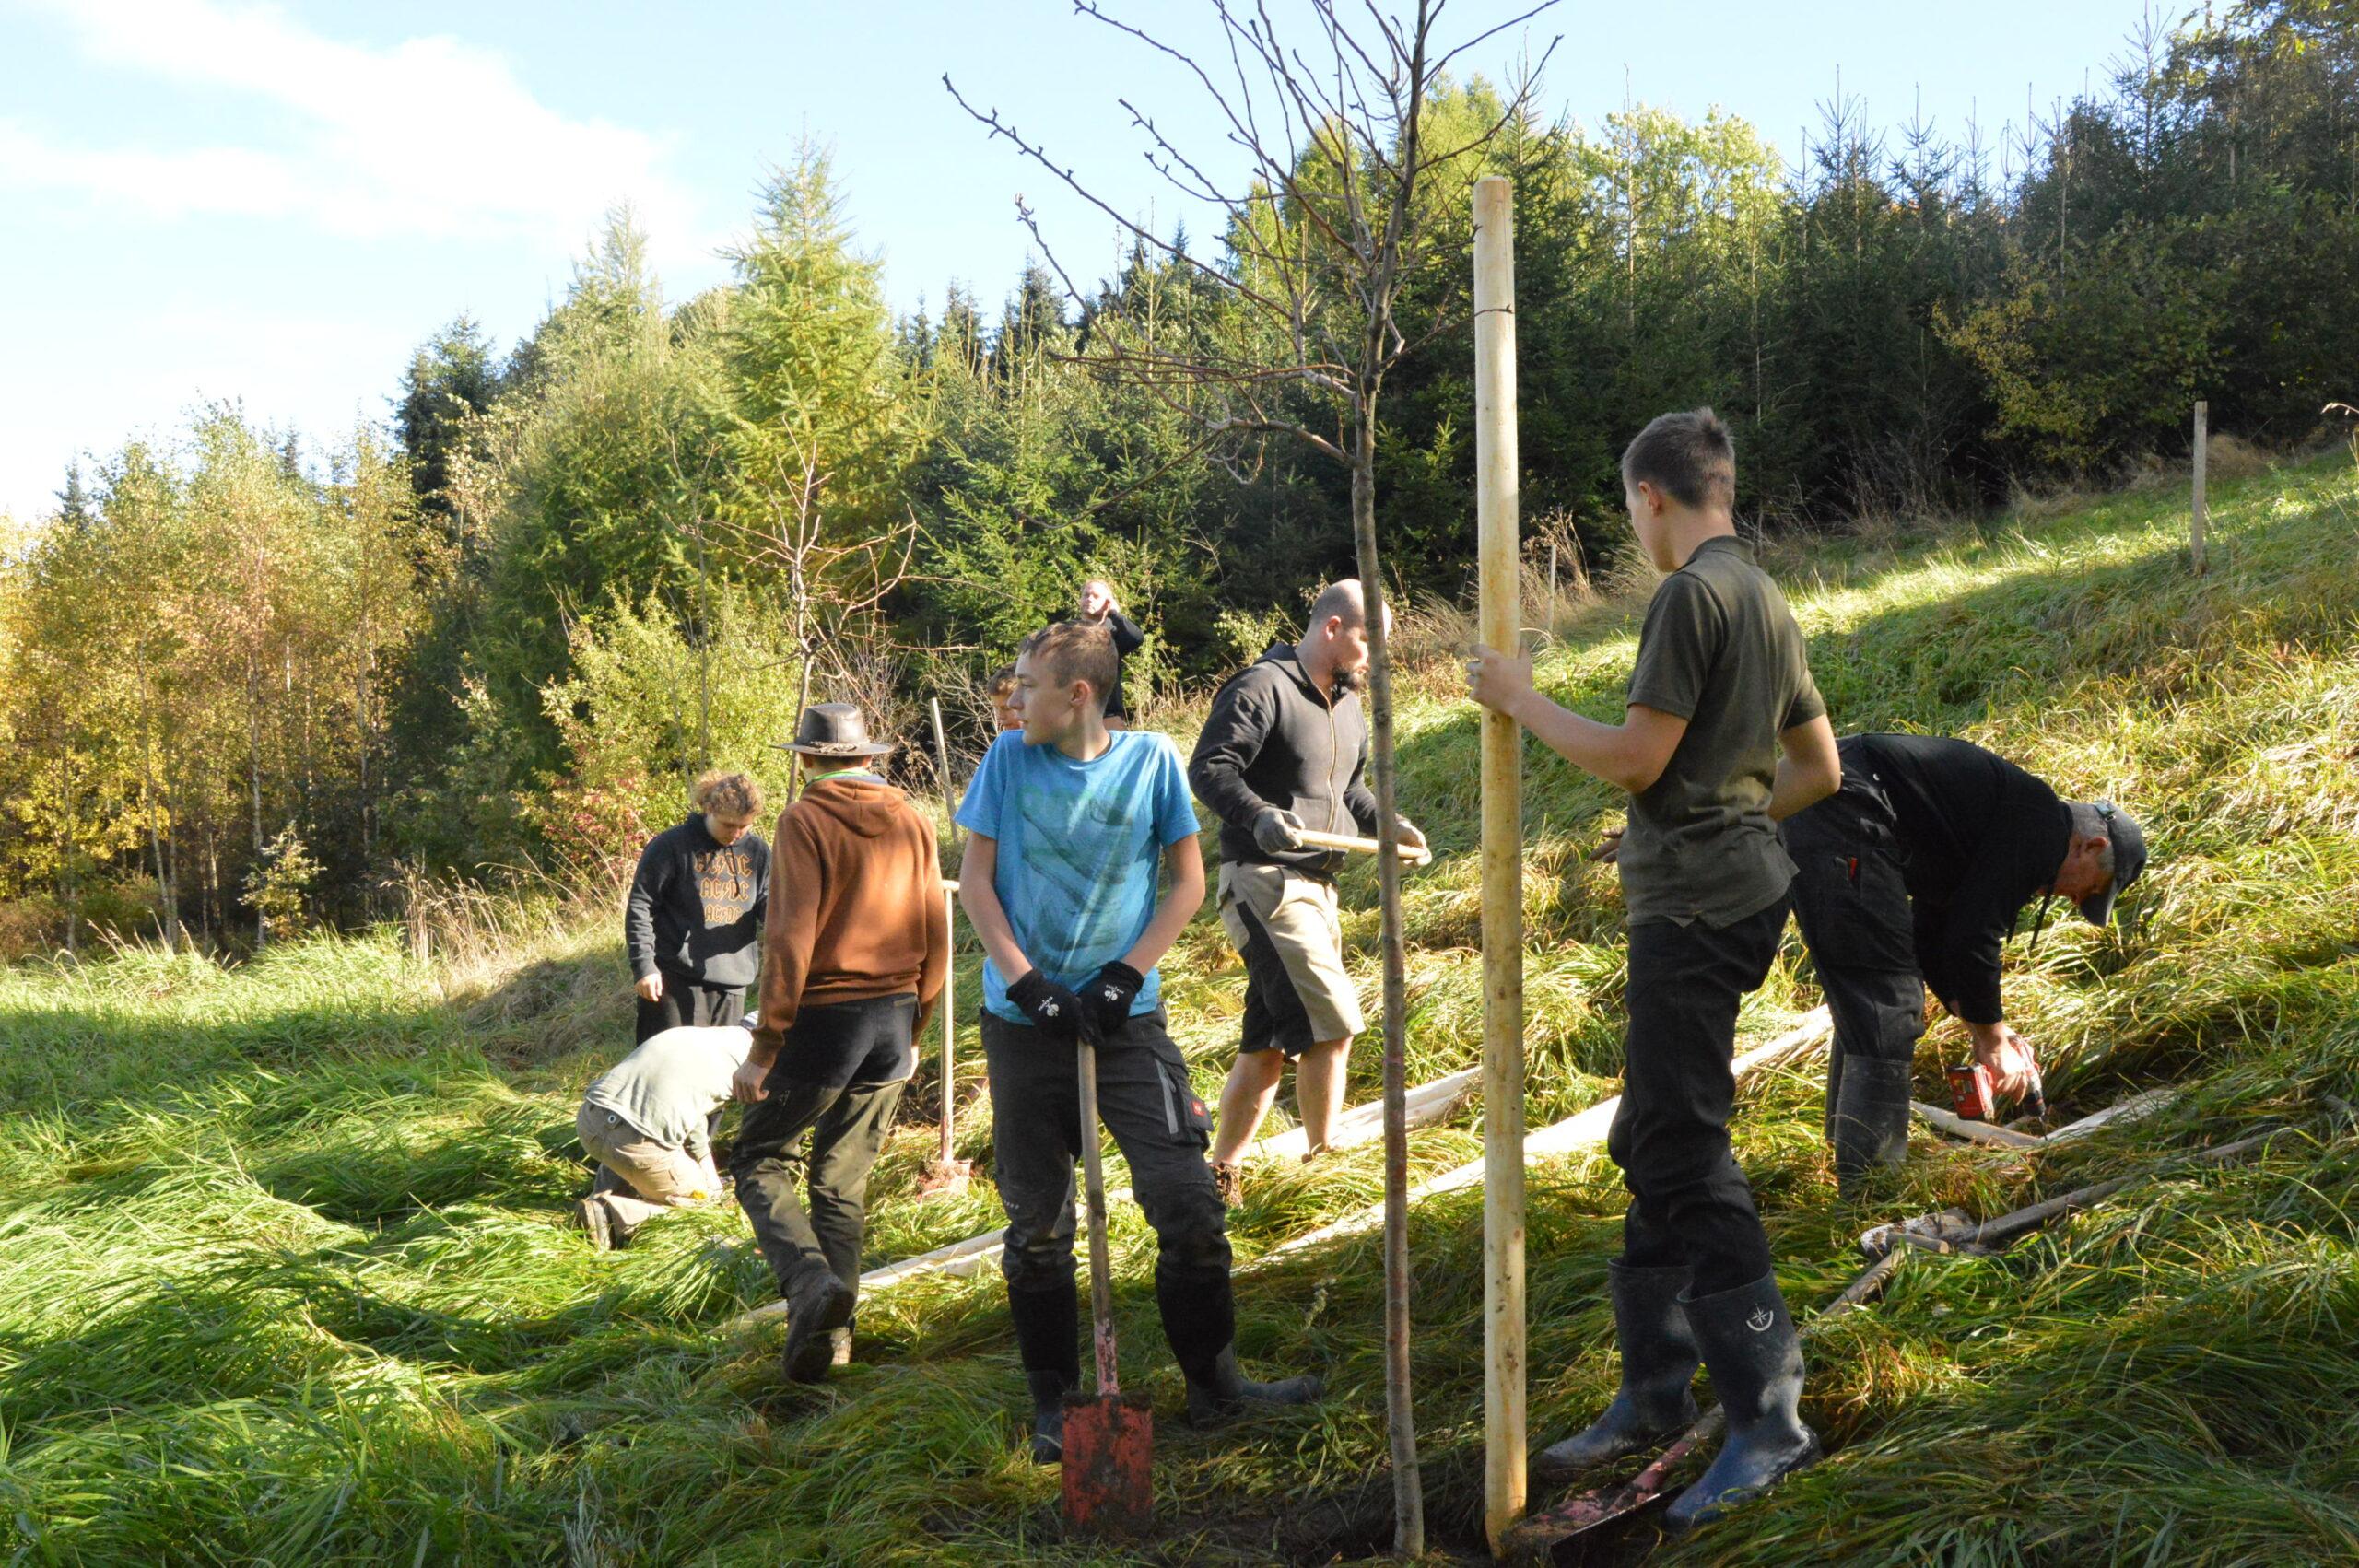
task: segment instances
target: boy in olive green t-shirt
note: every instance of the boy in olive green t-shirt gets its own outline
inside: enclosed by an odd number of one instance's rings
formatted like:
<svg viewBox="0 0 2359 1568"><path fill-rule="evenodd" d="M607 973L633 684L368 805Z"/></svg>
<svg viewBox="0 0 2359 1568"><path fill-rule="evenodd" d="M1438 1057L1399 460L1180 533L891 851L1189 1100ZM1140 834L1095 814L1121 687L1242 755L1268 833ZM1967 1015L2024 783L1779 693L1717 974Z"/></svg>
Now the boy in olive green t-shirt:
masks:
<svg viewBox="0 0 2359 1568"><path fill-rule="evenodd" d="M1672 1504L1673 1527L1689 1526L1817 1458L1818 1444L1796 1412L1802 1372L1797 1338L1776 1281L1765 1233L1730 1146L1734 1028L1742 997L1764 980L1782 932L1793 865L1779 846L1774 823L1836 791L1841 777L1833 737L1790 608L1733 529L1734 459L1728 431L1708 409L1660 416L1633 440L1622 460L1626 500L1638 541L1665 577L1649 605L1621 726L1574 715L1532 690L1530 661L1478 647L1469 665L1473 696L1520 722L1575 765L1631 792L1630 813L1618 855L1629 920L1628 1022L1624 1093L1607 1144L1633 1197L1610 1283L1623 1362L1622 1389L1597 1423L1539 1455L1535 1473L1560 1480L1668 1437L1696 1418L1690 1385L1700 1363L1708 1365L1729 1418L1729 1439L1702 1479Z"/></svg>

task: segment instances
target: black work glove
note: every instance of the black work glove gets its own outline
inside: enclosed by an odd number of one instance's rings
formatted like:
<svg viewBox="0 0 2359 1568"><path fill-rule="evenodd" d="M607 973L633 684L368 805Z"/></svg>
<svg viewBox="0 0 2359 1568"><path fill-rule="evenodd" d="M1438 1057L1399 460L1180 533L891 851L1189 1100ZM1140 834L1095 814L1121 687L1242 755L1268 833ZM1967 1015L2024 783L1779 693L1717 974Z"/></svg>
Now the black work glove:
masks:
<svg viewBox="0 0 2359 1568"><path fill-rule="evenodd" d="M1144 976L1125 963L1115 961L1107 963L1088 987L1086 1003L1099 1040L1111 1040L1128 1021L1135 997L1144 985Z"/></svg>
<svg viewBox="0 0 2359 1568"><path fill-rule="evenodd" d="M1256 844L1264 853L1276 854L1300 850L1304 846L1297 835L1304 825L1295 813L1273 806L1264 808L1256 817L1252 825L1252 835Z"/></svg>
<svg viewBox="0 0 2359 1568"><path fill-rule="evenodd" d="M1056 1043L1070 1044L1077 1040L1084 1023L1085 1005L1074 991L1053 981L1036 966L1007 986L1006 994L1042 1035Z"/></svg>

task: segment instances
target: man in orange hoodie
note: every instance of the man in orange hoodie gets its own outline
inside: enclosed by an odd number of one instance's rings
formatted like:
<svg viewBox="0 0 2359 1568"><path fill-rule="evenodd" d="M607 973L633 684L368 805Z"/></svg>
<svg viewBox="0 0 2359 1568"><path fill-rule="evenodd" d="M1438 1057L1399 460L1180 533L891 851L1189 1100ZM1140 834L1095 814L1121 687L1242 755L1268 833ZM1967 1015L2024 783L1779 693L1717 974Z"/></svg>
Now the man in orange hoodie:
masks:
<svg viewBox="0 0 2359 1568"><path fill-rule="evenodd" d="M862 714L849 703L821 703L804 711L789 750L800 756L805 787L776 824L757 1024L750 1054L733 1080L734 1096L749 1106L731 1163L737 1195L789 1308L784 1369L791 1381L818 1382L849 1345L863 1233L866 1182L915 1061L914 1042L942 992L950 956L936 835L902 795L870 768L890 747L870 742ZM799 1166L807 1167L809 1211L798 1199Z"/></svg>

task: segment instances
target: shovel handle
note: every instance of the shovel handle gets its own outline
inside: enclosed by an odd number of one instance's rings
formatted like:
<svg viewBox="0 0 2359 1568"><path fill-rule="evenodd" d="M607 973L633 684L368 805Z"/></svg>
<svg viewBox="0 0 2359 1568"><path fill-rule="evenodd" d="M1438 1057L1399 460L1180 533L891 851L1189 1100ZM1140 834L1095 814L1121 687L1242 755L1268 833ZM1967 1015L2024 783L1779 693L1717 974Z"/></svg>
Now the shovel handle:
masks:
<svg viewBox="0 0 2359 1568"><path fill-rule="evenodd" d="M1095 1043L1085 1027L1076 1045L1080 1126L1086 1209L1089 1223L1090 1290L1097 1392L1102 1398L1120 1394L1110 1289L1110 1249L1108 1235L1107 1204L1100 1145Z"/></svg>
<svg viewBox="0 0 2359 1568"><path fill-rule="evenodd" d="M1305 828L1296 830L1294 837L1306 848L1373 855L1380 851L1381 842L1375 838L1336 834ZM1420 861L1430 858L1430 850L1421 850L1402 842L1396 841L1395 847L1398 857L1404 860Z"/></svg>

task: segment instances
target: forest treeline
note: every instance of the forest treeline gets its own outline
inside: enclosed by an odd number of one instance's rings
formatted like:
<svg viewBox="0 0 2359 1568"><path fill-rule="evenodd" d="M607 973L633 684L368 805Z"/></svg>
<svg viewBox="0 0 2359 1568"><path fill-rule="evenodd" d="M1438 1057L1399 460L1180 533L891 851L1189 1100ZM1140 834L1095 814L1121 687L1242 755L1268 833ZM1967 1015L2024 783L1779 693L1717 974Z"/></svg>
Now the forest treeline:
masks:
<svg viewBox="0 0 2359 1568"><path fill-rule="evenodd" d="M803 692L863 701L889 733L920 741L929 696L970 743L980 736L972 681L1098 574L1154 632L1132 690L1204 681L1250 650L1351 557L1345 475L1297 445L1201 441L1217 388L1143 387L1077 362L1118 319L1124 339L1247 364L1264 327L1216 284L1144 246L1111 258L1101 277L1036 263L994 311L961 285L896 318L819 153L773 177L725 286L668 300L628 213L614 217L544 321L504 353L464 314L417 350L382 427L353 430L329 453L218 404L171 437L135 440L67 474L56 505L0 563L0 954L112 930L225 947L395 912L403 883L422 874L603 869L684 811L684 780L712 764L785 782L778 740ZM2322 403L2359 392L2359 5L2353 0L2248 0L2130 40L2104 88L1986 131L1869 124L1853 100L1836 101L1790 165L1744 121L1633 108L1590 126L1520 114L1425 191L1438 237L1406 292L1433 330L1387 382L1378 464L1387 565L1410 596L1458 595L1469 573L1473 451L1467 188L1488 172L1515 181L1523 517L1574 568L1601 568L1617 549L1620 443L1661 409L1712 403L1737 430L1743 513L1770 530L1990 508L2016 486L2097 479L2185 456L2189 402L2208 398L2213 427L2281 446L2314 432ZM1497 118L1500 95L1475 79L1432 105L1441 146Z"/></svg>

